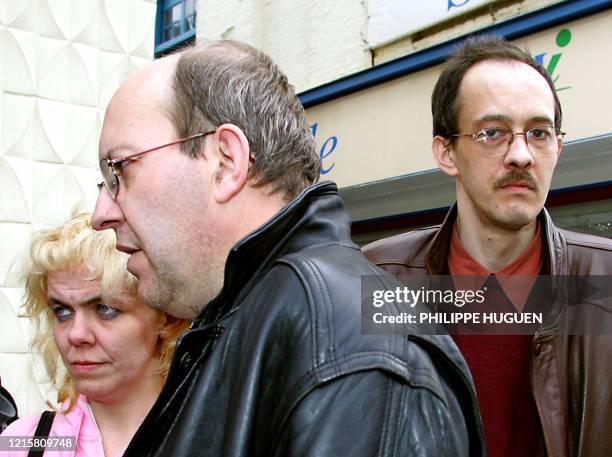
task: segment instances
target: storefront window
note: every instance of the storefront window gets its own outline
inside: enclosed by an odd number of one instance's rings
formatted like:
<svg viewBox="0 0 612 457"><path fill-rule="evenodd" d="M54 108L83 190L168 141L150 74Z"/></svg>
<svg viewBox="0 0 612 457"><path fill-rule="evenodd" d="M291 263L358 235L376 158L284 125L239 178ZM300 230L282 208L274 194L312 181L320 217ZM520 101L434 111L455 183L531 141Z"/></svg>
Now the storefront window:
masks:
<svg viewBox="0 0 612 457"><path fill-rule="evenodd" d="M612 199L569 205L555 207L550 209L550 213L553 219L558 226L569 230L612 238Z"/></svg>
<svg viewBox="0 0 612 457"><path fill-rule="evenodd" d="M594 201L556 206L547 208L554 222L558 227L569 230L603 237L612 238L612 199ZM446 215L446 210L439 210L421 215L408 215L399 217L394 221L393 219L373 224L370 229L363 230L359 223L353 226L353 241L361 246L377 240L425 227L440 224Z"/></svg>

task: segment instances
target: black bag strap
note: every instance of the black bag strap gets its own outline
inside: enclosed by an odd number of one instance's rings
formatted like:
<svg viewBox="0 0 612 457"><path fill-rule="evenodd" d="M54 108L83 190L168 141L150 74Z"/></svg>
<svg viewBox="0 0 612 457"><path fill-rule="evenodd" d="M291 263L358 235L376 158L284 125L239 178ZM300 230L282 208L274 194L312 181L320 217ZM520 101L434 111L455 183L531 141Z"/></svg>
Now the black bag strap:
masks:
<svg viewBox="0 0 612 457"><path fill-rule="evenodd" d="M44 411L42 414L37 427L34 433L34 437L39 438L48 438L54 419L56 412L54 411ZM44 447L31 447L27 457L42 457L45 451Z"/></svg>

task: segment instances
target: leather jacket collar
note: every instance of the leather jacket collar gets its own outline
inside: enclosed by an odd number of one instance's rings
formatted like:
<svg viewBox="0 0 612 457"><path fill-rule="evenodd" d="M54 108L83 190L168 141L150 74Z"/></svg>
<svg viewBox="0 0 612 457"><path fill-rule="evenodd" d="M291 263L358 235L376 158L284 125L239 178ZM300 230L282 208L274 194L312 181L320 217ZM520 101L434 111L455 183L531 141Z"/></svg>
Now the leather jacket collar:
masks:
<svg viewBox="0 0 612 457"><path fill-rule="evenodd" d="M451 208L447 214L444 221L427 248L425 261L427 270L430 275L439 275L448 274L448 269L447 262L452 232L457 216L457 204L455 203ZM567 270L565 258L566 254L563 237L561 237L558 230L554 225L550 216L546 209L543 207L538 216L538 220L542 225L545 244L545 250L544 254L545 258L543 273L555 276L563 275L567 274Z"/></svg>
<svg viewBox="0 0 612 457"><path fill-rule="evenodd" d="M276 259L285 254L299 251L311 245L333 242L353 246L350 236L350 220L346 211L341 210L344 206L335 183L328 180L306 188L303 192L263 225L236 243L229 253L226 263L223 288L220 294L205 307L192 325L193 328L215 321L235 311L234 303L240 303L240 297L245 296L268 270Z"/></svg>

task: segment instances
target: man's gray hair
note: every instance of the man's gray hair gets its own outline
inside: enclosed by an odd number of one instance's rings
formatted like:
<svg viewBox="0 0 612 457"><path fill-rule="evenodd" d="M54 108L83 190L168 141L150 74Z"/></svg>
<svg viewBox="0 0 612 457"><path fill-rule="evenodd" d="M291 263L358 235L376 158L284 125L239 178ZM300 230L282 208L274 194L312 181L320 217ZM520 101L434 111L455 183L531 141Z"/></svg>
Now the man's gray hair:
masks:
<svg viewBox="0 0 612 457"><path fill-rule="evenodd" d="M252 184L256 186L271 184L273 191L283 191L287 200L296 196L307 186L318 180L321 166L316 150L314 139L306 120L304 109L287 78L268 56L246 44L232 41L221 41L183 51L178 61L169 104L170 117L180 137L184 137L212 130L216 127L225 123L235 124L242 130L248 140L253 160L249 173ZM204 139L184 143L183 152L194 158L200 157Z"/></svg>

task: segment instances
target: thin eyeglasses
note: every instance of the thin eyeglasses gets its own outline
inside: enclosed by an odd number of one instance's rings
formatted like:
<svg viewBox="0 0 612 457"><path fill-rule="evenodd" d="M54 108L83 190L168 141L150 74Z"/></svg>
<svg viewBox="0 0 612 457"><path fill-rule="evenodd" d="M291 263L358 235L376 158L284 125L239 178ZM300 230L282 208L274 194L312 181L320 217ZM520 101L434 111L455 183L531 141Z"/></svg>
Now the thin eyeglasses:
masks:
<svg viewBox="0 0 612 457"><path fill-rule="evenodd" d="M192 140L204 137L215 132L216 130L207 132L196 134L158 146L118 159L101 159L99 162L101 171L103 178L103 182L97 185L100 190L105 186L113 199L115 199L119 191L119 177L121 177L123 169L127 163L131 162L139 158L148 153L171 146L183 143Z"/></svg>
<svg viewBox="0 0 612 457"><path fill-rule="evenodd" d="M555 154L559 151L561 144L561 140L566 133L555 127L551 126L537 126L522 132L513 132L511 129L503 127L491 127L485 128L473 134L460 133L449 135L452 137L466 137L471 138L474 142L480 146L479 150L481 154L486 157L497 157L505 155L509 150L512 143L517 135L522 135L525 139L527 146L532 153L544 156Z"/></svg>

